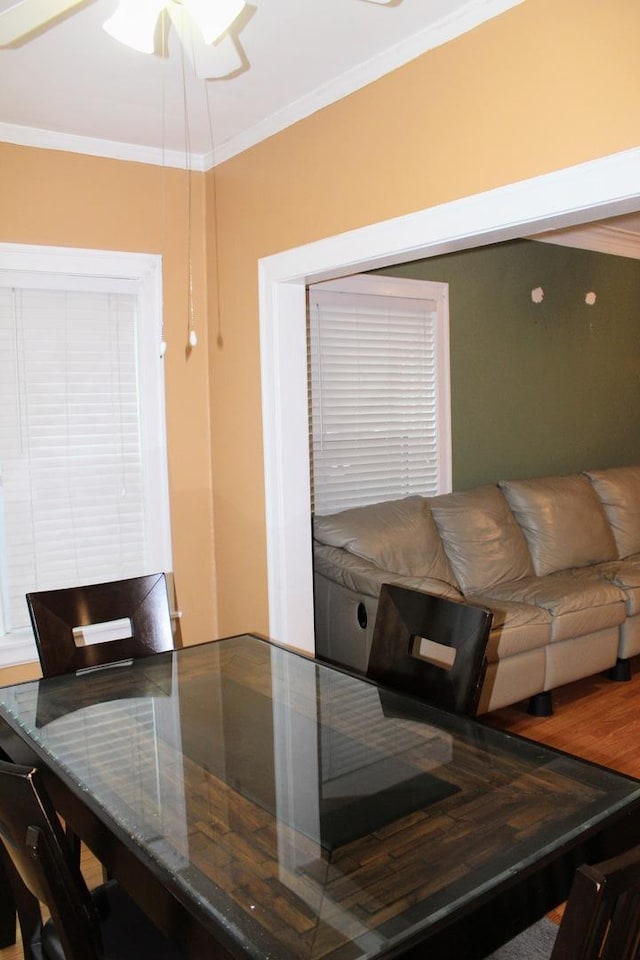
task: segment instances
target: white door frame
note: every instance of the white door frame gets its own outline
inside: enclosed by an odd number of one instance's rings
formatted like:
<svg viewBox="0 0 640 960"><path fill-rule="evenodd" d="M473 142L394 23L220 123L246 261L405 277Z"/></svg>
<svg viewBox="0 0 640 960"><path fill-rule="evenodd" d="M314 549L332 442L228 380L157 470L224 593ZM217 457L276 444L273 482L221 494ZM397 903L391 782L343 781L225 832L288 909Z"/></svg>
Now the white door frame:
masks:
<svg viewBox="0 0 640 960"><path fill-rule="evenodd" d="M338 235L264 258L258 262L269 613L269 636L279 642L313 653L314 641L307 407L305 284L390 265L631 212L640 210L640 147L631 150Z"/></svg>

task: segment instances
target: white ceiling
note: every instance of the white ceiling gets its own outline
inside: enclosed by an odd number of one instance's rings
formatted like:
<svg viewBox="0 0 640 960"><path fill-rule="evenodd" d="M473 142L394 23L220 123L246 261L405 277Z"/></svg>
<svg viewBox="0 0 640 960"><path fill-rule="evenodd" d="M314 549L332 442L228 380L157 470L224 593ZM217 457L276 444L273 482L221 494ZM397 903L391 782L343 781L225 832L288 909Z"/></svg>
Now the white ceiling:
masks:
<svg viewBox="0 0 640 960"><path fill-rule="evenodd" d="M181 45L173 28L168 29L168 57L146 55L125 47L102 30L102 24L116 10L116 0L84 0L70 12L18 45L0 48L0 140L203 169L246 148L432 48L513 7L524 0L391 0L386 5L368 0L248 0L249 5L220 46L200 50L215 65L229 54L242 66L226 79L198 81L188 58L183 61ZM32 4L35 0L0 0L0 12L17 2Z"/></svg>

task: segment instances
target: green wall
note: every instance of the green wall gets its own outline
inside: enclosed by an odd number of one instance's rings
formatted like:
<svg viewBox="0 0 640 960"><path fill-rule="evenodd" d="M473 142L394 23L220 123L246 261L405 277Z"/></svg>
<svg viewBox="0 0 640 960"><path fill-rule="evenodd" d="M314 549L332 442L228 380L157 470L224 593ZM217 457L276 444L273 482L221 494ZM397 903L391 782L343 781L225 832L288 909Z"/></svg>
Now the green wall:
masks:
<svg viewBox="0 0 640 960"><path fill-rule="evenodd" d="M454 490L502 479L531 477L640 462L640 260L526 240L517 240L386 268L384 274L448 282L449 286ZM532 302L531 291L540 286L545 294L541 304ZM588 307L584 295L595 291L596 304Z"/></svg>

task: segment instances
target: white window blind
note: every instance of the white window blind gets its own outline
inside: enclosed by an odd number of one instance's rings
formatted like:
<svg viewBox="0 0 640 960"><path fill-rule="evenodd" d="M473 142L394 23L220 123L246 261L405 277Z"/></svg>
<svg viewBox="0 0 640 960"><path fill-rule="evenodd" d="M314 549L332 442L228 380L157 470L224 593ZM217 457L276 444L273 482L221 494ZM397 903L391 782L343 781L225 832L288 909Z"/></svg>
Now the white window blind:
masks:
<svg viewBox="0 0 640 960"><path fill-rule="evenodd" d="M149 349L140 319L145 307L138 279L37 274L0 271L0 633L6 641L28 634L32 645L25 592L112 580L170 569L168 536L168 507L162 468L153 473L158 460L158 435L163 436L164 408L145 388L145 356ZM159 337L154 338L154 363L160 366Z"/></svg>
<svg viewBox="0 0 640 960"><path fill-rule="evenodd" d="M310 441L312 452L313 511L323 515L353 506L419 494L434 494L450 488L450 435L448 340L448 285L363 276L310 287L309 310Z"/></svg>

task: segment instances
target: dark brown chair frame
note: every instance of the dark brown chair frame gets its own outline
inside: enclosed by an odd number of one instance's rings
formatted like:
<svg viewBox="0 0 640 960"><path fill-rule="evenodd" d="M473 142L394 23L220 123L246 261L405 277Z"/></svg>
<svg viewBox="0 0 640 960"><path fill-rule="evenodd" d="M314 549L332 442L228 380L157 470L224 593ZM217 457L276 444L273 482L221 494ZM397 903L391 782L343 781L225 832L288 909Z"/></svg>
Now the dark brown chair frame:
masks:
<svg viewBox="0 0 640 960"><path fill-rule="evenodd" d="M155 960L178 960L179 952L142 913L113 880L90 893L70 851L59 820L37 769L0 760L0 857L10 882L17 909L26 960L60 956L61 947L66 960L108 960L112 956L137 958L152 955ZM48 907L52 920L43 925L40 903ZM108 946L116 941L117 949L113 952Z"/></svg>
<svg viewBox="0 0 640 960"><path fill-rule="evenodd" d="M168 651L174 649L174 640L164 572L129 579L69 588L27 593L26 598L43 674L49 677ZM125 618L131 621L132 633L130 637L80 646L75 643L73 629Z"/></svg>
<svg viewBox="0 0 640 960"><path fill-rule="evenodd" d="M569 895L559 927L555 927L546 917L490 955L486 960L493 960L506 955L512 958L520 957L525 960L530 956L533 942L548 951L548 960L640 960L640 845L612 858L594 865L583 865L576 870Z"/></svg>
<svg viewBox="0 0 640 960"><path fill-rule="evenodd" d="M638 960L640 956L640 845L623 854L593 866L583 865L576 872L550 960Z"/></svg>
<svg viewBox="0 0 640 960"><path fill-rule="evenodd" d="M173 650L175 646L172 627L165 574L159 573L122 580L28 593L26 599L44 678L117 663ZM130 619L132 632L130 637L85 645L76 645L73 629L122 619ZM67 834L76 862L80 862L80 843L71 830Z"/></svg>
<svg viewBox="0 0 640 960"><path fill-rule="evenodd" d="M492 613L485 608L392 584L382 584L366 676L379 684L408 692L437 706L459 713L472 714L476 712L486 670L486 649L492 622ZM455 650L453 664L446 667L417 655L421 637Z"/></svg>

